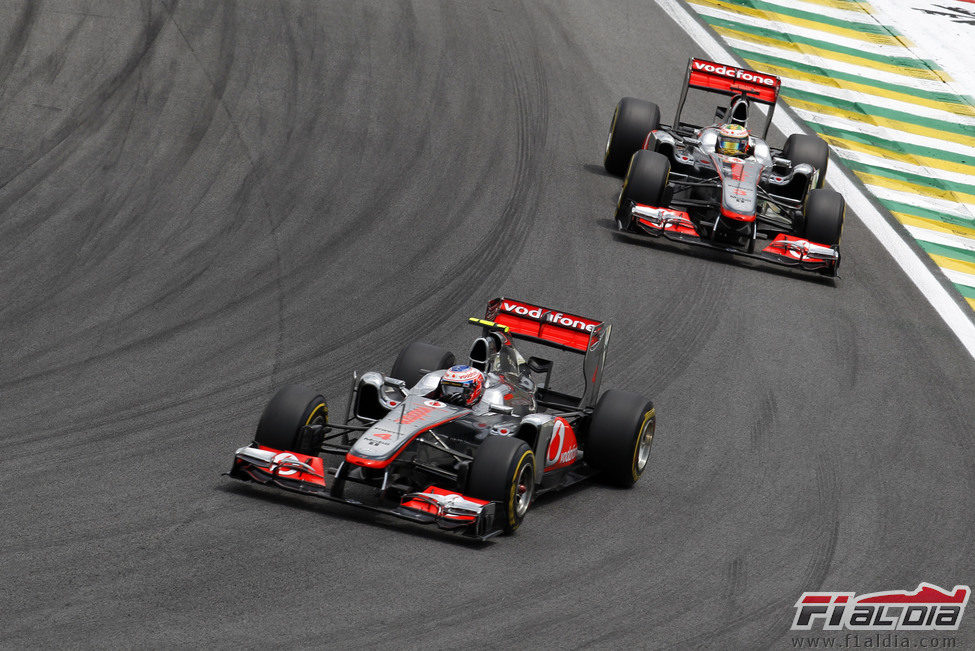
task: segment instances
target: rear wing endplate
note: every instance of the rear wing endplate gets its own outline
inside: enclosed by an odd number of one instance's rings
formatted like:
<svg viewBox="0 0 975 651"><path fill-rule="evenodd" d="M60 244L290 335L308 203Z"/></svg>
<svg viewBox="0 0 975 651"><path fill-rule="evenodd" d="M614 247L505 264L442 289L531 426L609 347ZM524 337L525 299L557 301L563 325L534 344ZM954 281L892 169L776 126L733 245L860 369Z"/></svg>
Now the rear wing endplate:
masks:
<svg viewBox="0 0 975 651"><path fill-rule="evenodd" d="M583 368L585 376L585 391L580 402L583 407L594 406L598 396L603 368L611 331L611 325L597 320L551 309L514 299L496 298L488 303L484 320L504 327L509 336L584 355Z"/></svg>

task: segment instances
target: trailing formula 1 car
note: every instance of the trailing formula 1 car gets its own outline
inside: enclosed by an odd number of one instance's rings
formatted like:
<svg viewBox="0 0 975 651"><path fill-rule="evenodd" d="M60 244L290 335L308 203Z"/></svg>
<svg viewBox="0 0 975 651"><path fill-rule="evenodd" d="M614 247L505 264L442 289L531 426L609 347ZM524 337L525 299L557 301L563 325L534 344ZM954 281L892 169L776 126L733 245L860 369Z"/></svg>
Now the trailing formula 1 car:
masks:
<svg viewBox="0 0 975 651"><path fill-rule="evenodd" d="M777 77L696 58L689 61L684 86L673 125L661 125L658 105L628 97L617 104L605 150L604 168L611 173L625 176L614 216L618 227L626 232L669 239L835 276L840 262L839 245L845 213L845 201L839 193L822 187L828 164L828 147L820 137L801 134L790 135L781 151L765 143L781 84ZM717 107L713 126L703 127L680 121L689 88L730 96L730 105ZM747 129L751 103L768 105L767 117L759 138Z"/></svg>
<svg viewBox="0 0 975 651"><path fill-rule="evenodd" d="M285 386L273 397L262 414L252 443L237 450L229 476L372 510L422 524L430 524L481 540L517 530L536 495L566 487L594 475L621 486L631 486L645 473L656 424L654 404L642 395L612 389L599 393L611 328L610 324L506 298L490 301L484 317L469 320L482 331L471 347L468 364L456 365L454 355L441 347L417 342L402 349L389 375L374 371L354 376L349 406L343 423L330 423L325 399L315 391L299 385ZM550 387L553 362L536 356L526 358L515 348L513 338L581 355L585 386L579 398Z"/></svg>

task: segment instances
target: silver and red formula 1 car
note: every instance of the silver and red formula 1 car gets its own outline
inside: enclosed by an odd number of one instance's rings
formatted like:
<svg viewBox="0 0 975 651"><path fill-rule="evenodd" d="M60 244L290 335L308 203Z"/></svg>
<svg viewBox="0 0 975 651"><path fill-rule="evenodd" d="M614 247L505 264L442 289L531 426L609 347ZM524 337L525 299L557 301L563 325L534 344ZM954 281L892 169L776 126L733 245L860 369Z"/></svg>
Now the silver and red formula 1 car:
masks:
<svg viewBox="0 0 975 651"><path fill-rule="evenodd" d="M599 389L611 330L610 324L506 298L491 300L484 317L469 320L482 331L470 350L468 366L454 366L454 355L441 347L416 342L401 350L389 375L374 371L354 376L348 409L343 423L330 423L325 399L315 391L299 385L286 386L273 397L262 414L252 443L237 450L229 476L368 509L418 523L431 524L478 539L516 531L536 495L563 488L596 474L613 483L631 487L646 469L655 429L655 410L652 401L636 393ZM583 355L584 388L579 398L550 388L553 361L538 357L523 357L513 344L513 338ZM473 402L456 404L451 373L482 378Z"/></svg>
<svg viewBox="0 0 975 651"><path fill-rule="evenodd" d="M765 141L781 83L777 77L696 58L689 61L684 85L673 126L660 124L660 110L656 104L628 97L617 104L606 145L603 165L608 172L625 177L614 215L619 228L625 232L654 236L835 276L840 262L839 245L845 213L845 201L839 193L822 187L828 163L828 146L819 137L793 133L781 150L770 148ZM717 108L713 126L703 127L680 121L689 88L730 96L730 105ZM724 128L746 127L752 102L769 106L760 138L749 134L744 150L733 156L722 153L719 141Z"/></svg>

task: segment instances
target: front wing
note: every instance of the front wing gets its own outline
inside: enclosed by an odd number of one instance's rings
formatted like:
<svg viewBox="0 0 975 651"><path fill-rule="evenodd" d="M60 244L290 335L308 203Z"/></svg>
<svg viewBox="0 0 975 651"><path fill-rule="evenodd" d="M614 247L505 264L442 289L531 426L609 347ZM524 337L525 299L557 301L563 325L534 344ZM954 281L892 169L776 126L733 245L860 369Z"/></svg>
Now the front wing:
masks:
<svg viewBox="0 0 975 651"><path fill-rule="evenodd" d="M733 247L728 247L711 241L700 234L687 212L635 203L629 212L629 223L621 224L627 231L655 237L664 237L673 241L723 251L744 257L758 259L780 265L835 275L840 259L839 247L831 247L783 233L778 234L761 252L749 252Z"/></svg>
<svg viewBox="0 0 975 651"><path fill-rule="evenodd" d="M331 478L327 481L324 463L321 457L276 450L255 444L237 449L229 476L244 481L249 481L389 515L420 524L433 524L442 529L455 531L466 537L484 541L502 532L495 519L496 503L469 497L431 485L421 491L406 494L402 497L398 506L365 503L355 499L344 497L332 490L335 482Z"/></svg>

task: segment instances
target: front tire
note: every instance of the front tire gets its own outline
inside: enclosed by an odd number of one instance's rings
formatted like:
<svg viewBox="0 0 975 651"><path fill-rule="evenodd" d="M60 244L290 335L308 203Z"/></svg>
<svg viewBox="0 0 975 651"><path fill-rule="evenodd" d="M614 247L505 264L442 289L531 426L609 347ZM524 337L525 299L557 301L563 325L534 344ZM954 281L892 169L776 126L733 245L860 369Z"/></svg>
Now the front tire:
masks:
<svg viewBox="0 0 975 651"><path fill-rule="evenodd" d="M625 97L620 100L616 107L611 124L604 154L604 167L608 173L621 177L626 171L631 158L635 152L641 149L648 133L659 128L660 110L656 104L630 97Z"/></svg>
<svg viewBox="0 0 975 651"><path fill-rule="evenodd" d="M663 154L646 150L640 150L633 155L619 196L616 213L617 224L622 230L626 230L630 217L628 213L630 209L630 203L638 203L657 207L662 205L671 167L669 159Z"/></svg>
<svg viewBox="0 0 975 651"><path fill-rule="evenodd" d="M319 453L321 446L321 435L314 437L307 437L305 427L313 425L326 425L328 414L327 402L320 394L302 385L287 385L277 392L265 408L260 418L254 440L259 445L277 450L294 452L314 456Z"/></svg>
<svg viewBox="0 0 975 651"><path fill-rule="evenodd" d="M781 155L795 164L807 163L820 172L814 188L822 188L824 184L829 160L829 152L827 143L821 138L804 134L793 134L788 137Z"/></svg>
<svg viewBox="0 0 975 651"><path fill-rule="evenodd" d="M469 496L500 503L501 507L497 517L505 534L511 534L520 526L535 495L535 457L529 446L522 440L509 437L492 435L476 450L470 468L466 491Z"/></svg>
<svg viewBox="0 0 975 651"><path fill-rule="evenodd" d="M814 189L809 192L805 207L805 216L802 236L813 242L830 246L836 246L840 242L845 214L845 201L841 194L831 189Z"/></svg>
<svg viewBox="0 0 975 651"><path fill-rule="evenodd" d="M453 365L455 360L453 353L441 347L421 342L413 342L401 350L392 368L390 376L404 381L407 387L413 387L426 373L437 370L446 369Z"/></svg>
<svg viewBox="0 0 975 651"><path fill-rule="evenodd" d="M599 471L608 482L625 487L633 486L641 477L647 464L655 430L655 411L652 401L638 394L609 389L600 398L593 414L586 443L585 458L588 463Z"/></svg>

